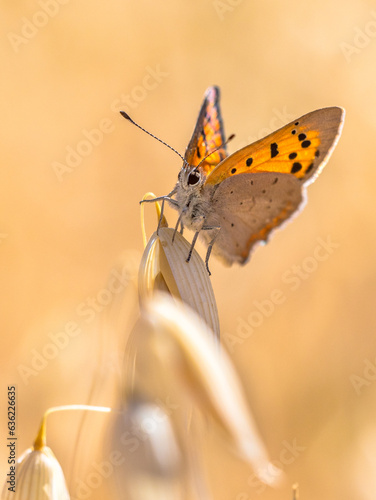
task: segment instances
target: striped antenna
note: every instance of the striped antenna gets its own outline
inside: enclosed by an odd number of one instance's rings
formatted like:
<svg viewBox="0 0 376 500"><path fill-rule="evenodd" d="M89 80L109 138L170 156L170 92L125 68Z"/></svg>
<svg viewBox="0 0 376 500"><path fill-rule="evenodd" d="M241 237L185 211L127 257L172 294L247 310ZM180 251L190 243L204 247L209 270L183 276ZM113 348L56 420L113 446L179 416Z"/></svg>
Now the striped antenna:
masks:
<svg viewBox="0 0 376 500"><path fill-rule="evenodd" d="M130 117L126 112L122 111L119 112L122 116L144 132L160 142L176 153L183 161L186 165L187 163L183 156L176 150L168 144L154 135L149 132L139 125L133 120Z"/></svg>

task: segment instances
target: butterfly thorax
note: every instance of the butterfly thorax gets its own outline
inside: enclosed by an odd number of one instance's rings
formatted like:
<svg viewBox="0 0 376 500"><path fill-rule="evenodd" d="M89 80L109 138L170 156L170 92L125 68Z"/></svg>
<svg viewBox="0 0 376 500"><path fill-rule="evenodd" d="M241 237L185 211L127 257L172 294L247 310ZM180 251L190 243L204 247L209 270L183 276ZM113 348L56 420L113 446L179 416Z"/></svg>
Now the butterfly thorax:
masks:
<svg viewBox="0 0 376 500"><path fill-rule="evenodd" d="M175 198L178 205L174 207L180 212L181 220L184 226L197 231L201 229L210 210L210 201L208 198L208 191L203 192L203 187L206 176L198 168L191 166L183 166L179 174L177 183L175 187Z"/></svg>

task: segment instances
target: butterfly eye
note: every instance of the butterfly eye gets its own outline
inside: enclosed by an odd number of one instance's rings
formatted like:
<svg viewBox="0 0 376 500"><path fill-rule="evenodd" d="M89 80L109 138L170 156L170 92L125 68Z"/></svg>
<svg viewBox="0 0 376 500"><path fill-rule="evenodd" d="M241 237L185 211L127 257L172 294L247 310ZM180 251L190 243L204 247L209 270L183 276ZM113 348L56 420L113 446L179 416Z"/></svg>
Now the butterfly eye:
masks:
<svg viewBox="0 0 376 500"><path fill-rule="evenodd" d="M200 175L196 172L198 171L194 171L190 173L188 177L188 185L194 185L198 183L200 179Z"/></svg>

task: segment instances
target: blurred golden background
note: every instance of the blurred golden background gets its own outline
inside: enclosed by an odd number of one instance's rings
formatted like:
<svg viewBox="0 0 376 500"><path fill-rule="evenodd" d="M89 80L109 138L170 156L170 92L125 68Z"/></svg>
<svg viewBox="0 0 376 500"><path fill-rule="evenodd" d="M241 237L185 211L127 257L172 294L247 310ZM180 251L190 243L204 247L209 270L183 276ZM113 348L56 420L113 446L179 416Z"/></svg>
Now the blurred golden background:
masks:
<svg viewBox="0 0 376 500"><path fill-rule="evenodd" d="M123 295L124 307L105 288L121 262L133 274L142 253L139 201L147 190L166 195L174 186L181 162L172 152L125 121L117 111L124 108L139 123L183 153L192 133L205 89L212 84L219 85L226 134L237 134L228 147L231 152L313 109L334 105L346 108L346 118L342 136L332 158L317 181L308 188L308 204L302 213L266 246L257 250L247 266L227 268L211 259L212 282L219 311L223 343L229 347L229 338L238 339L229 352L241 378L252 410L272 460L282 466L288 480L280 490L265 489L253 480L253 473L211 432L204 447L206 471L215 500L291 499L291 483L299 482L301 499L374 499L376 490L376 350L374 301L376 280L375 194L376 78L376 6L371 0L301 2L221 0L110 2L25 0L1 4L1 126L2 148L0 233L1 273L1 420L0 473L5 478L7 450L5 437L7 385L17 384L19 453L32 444L43 411L50 406L73 403L109 404L115 396L111 379L121 358L127 330L138 313L135 286L117 281ZM79 421L77 414L50 417L48 441L62 464L73 492L75 477L70 470ZM44 362L38 356L48 343L71 328L70 341ZM155 228L154 208L146 207L149 234ZM270 298L277 288L285 299L271 307ZM107 498L105 490L95 490L90 498ZM167 211L170 226L176 222L176 213ZM318 244L325 259L314 258Z"/></svg>

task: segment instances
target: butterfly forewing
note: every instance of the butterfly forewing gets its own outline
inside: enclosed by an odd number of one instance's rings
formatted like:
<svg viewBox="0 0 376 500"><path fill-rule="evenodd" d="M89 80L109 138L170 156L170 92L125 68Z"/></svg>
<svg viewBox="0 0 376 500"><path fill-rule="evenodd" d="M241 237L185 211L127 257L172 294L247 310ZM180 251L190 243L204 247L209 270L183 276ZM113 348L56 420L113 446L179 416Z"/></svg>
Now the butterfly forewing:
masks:
<svg viewBox="0 0 376 500"><path fill-rule="evenodd" d="M337 107L331 107L314 111L305 115L266 137L252 144L241 149L224 160L210 173L206 181L207 185L215 185L231 177L245 173L272 172L290 174L304 183L314 178L325 165L340 135L344 116L344 109Z"/></svg>
<svg viewBox="0 0 376 500"><path fill-rule="evenodd" d="M220 92L218 87L214 86L208 88L205 94L204 99L192 137L185 153L185 159L190 166L197 166L200 164L200 168L206 175L227 156L223 126L219 103ZM211 155L202 161L209 154Z"/></svg>

